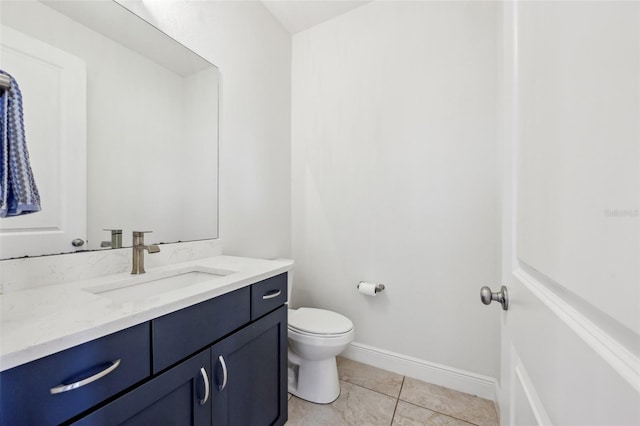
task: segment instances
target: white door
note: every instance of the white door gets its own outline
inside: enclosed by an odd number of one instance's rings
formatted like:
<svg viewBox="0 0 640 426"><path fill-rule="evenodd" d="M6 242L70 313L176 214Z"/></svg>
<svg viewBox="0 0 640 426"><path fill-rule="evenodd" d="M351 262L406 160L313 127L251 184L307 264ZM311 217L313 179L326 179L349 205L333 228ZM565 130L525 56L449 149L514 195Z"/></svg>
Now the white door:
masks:
<svg viewBox="0 0 640 426"><path fill-rule="evenodd" d="M72 245L74 239L86 240L86 64L79 58L6 26L2 26L0 38L0 68L12 75L18 83L23 97L23 108L26 139L35 180L41 197L41 211L33 214L0 219L0 258L68 252L85 248Z"/></svg>
<svg viewBox="0 0 640 426"><path fill-rule="evenodd" d="M560 425L640 425L640 170L640 2L541 2L504 2L502 15L504 76L503 117L504 136L503 281L509 287L510 309L502 314L501 425L555 424Z"/></svg>

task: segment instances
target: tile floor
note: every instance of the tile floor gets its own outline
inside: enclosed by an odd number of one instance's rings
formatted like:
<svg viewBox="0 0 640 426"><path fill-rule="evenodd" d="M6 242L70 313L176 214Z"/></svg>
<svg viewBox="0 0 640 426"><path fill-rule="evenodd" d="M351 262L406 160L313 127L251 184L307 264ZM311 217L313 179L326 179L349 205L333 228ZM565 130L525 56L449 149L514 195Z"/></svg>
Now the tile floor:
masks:
<svg viewBox="0 0 640 426"><path fill-rule="evenodd" d="M488 425L497 426L499 423L493 402L488 400L413 379L343 358L338 356L338 368L341 384L341 393L338 399L330 404L323 405L310 403L291 395L289 401L289 419L286 426L306 425L310 426L385 425L390 426L439 425L466 426L473 425L483 426Z"/></svg>

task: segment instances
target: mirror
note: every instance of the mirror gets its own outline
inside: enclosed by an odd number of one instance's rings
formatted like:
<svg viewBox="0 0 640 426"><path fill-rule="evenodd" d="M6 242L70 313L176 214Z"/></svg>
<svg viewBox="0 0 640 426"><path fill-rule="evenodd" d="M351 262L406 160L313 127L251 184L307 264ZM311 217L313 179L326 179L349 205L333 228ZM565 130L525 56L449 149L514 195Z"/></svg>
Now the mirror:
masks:
<svg viewBox="0 0 640 426"><path fill-rule="evenodd" d="M12 75L22 91L26 138L35 178L42 200L42 212L0 220L0 259L110 248L111 235L108 229L122 229L122 247L131 246L131 231L154 231L145 237L145 243L165 243L218 238L218 68L112 0L66 1L2 0L0 13L2 30L0 68ZM84 240L84 245L75 248L71 241Z"/></svg>

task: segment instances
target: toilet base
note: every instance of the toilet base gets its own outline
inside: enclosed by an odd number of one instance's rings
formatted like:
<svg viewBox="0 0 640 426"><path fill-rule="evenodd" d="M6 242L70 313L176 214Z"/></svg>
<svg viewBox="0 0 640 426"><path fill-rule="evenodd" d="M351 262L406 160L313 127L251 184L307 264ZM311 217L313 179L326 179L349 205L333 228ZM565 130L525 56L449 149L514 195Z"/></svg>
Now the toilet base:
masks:
<svg viewBox="0 0 640 426"><path fill-rule="evenodd" d="M297 377L293 377L289 382L289 392L297 397L314 403L327 404L336 400L340 394L340 387L337 369L336 358L332 357L326 359L313 361L307 360L303 360L293 352L289 351L289 362L294 364L294 372L297 368Z"/></svg>

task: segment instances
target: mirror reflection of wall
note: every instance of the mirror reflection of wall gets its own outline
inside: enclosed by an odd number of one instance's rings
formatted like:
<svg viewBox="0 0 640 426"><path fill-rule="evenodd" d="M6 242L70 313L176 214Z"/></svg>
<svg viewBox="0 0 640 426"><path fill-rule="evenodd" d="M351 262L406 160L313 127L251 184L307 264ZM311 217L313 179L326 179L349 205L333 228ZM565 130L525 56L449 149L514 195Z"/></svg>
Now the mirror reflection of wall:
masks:
<svg viewBox="0 0 640 426"><path fill-rule="evenodd" d="M38 146L46 145L47 132L37 130L39 120L49 120L65 108L58 97L63 86L55 86L55 90L43 91L27 80L37 78L18 71L16 76L25 97L25 122L27 134L35 139L29 146L36 176L71 174L67 182L62 177L49 204L43 194L43 213L49 208L61 213L47 223L30 226L4 220L0 224L1 258L75 251L70 240L80 237L88 241L81 249L99 249L102 241L110 241L110 233L102 229L123 229L123 246L131 245L131 230L154 231L146 237L149 244L217 238L218 69L111 0L88 2L66 1L2 1L0 13L3 32L18 33L73 57L86 66L86 174L77 150L65 153L63 137L60 153L38 152ZM66 184L86 180L86 234L64 236L55 248L44 242L47 235L65 235L66 221L77 223L81 218L72 219L80 209L56 204L67 196ZM11 73L13 56L3 54L0 67ZM23 243L25 235L34 236L33 227L39 229L41 235L27 244ZM16 46L6 47L2 36L3 51L16 50ZM56 162L57 154L70 157Z"/></svg>

